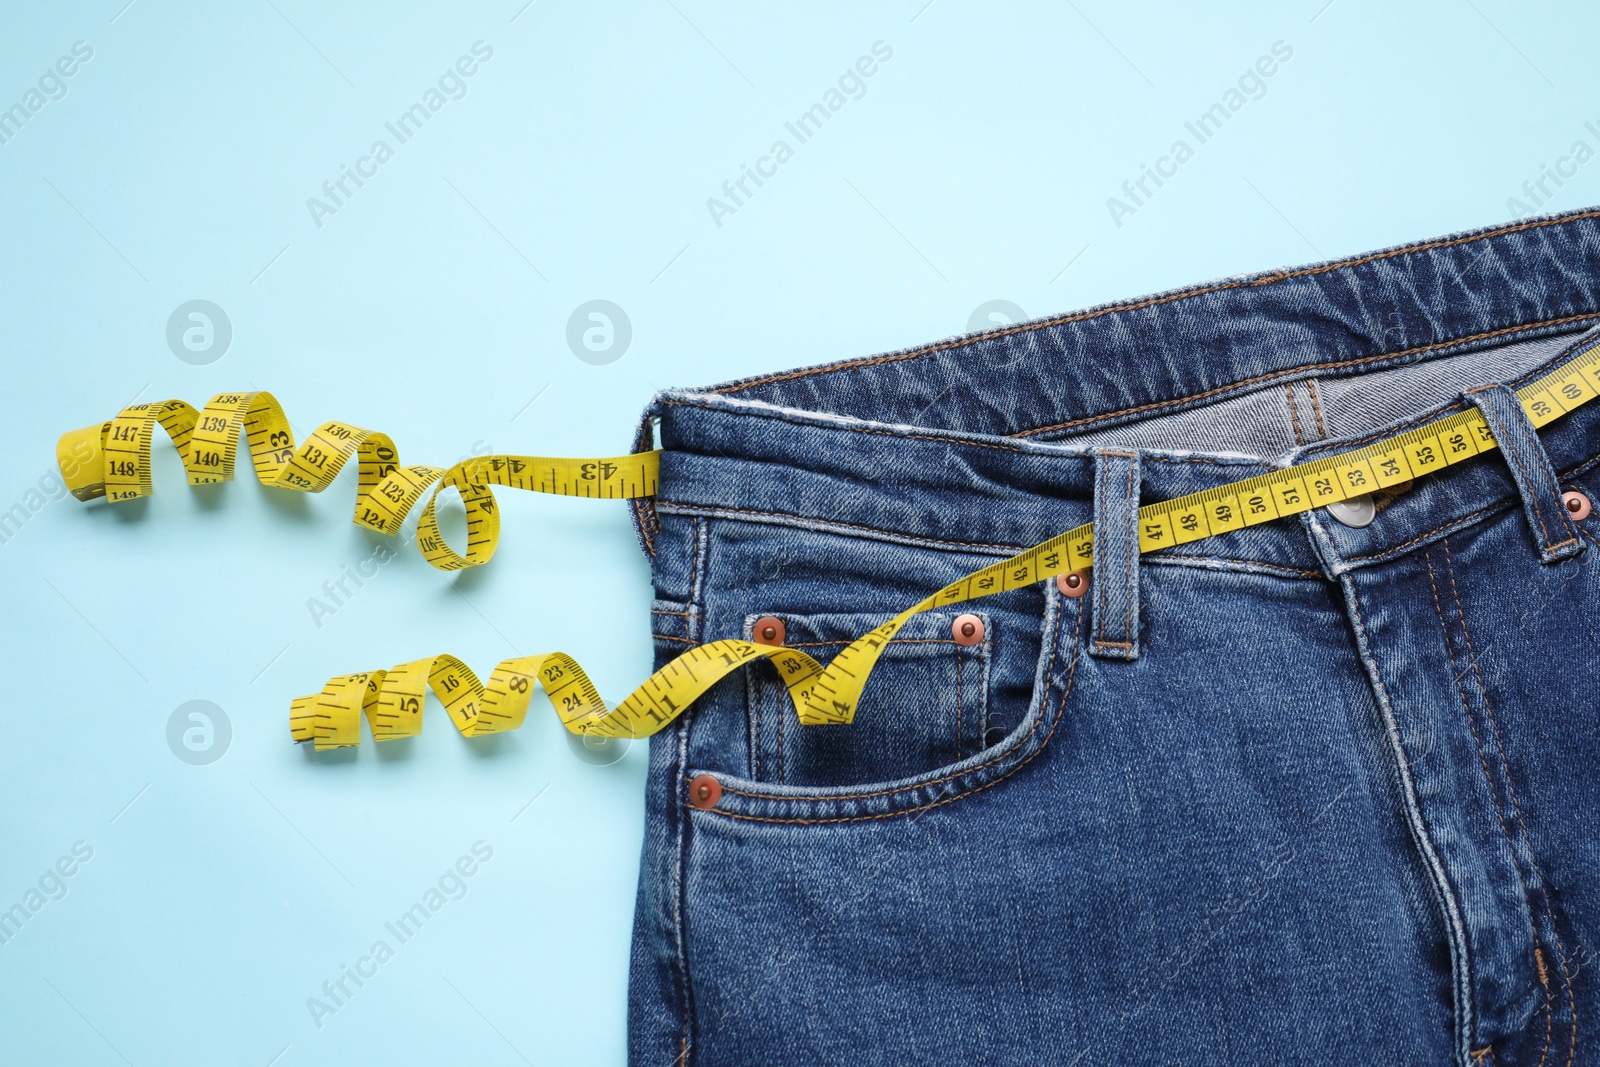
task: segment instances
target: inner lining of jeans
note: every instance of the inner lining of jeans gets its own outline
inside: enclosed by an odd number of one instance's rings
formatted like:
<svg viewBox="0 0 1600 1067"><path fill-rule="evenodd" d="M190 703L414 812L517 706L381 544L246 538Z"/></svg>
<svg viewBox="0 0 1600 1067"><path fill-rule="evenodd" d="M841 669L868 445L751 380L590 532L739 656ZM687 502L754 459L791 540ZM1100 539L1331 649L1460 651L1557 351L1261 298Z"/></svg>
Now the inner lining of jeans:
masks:
<svg viewBox="0 0 1600 1067"><path fill-rule="evenodd" d="M1401 367L1347 376L1308 377L1291 382L1277 382L1248 394L1114 428L1050 438L1054 442L1163 451L1189 451L1271 458L1313 441L1351 436L1380 429L1455 399L1466 390L1491 383L1511 381L1546 360L1572 341L1572 333L1497 346Z"/></svg>

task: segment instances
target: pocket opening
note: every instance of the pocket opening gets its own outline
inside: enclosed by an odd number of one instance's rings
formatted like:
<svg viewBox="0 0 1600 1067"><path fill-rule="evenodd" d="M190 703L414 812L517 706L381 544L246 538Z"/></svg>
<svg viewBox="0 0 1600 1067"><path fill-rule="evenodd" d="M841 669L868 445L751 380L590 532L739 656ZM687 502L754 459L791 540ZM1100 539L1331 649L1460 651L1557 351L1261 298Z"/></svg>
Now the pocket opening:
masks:
<svg viewBox="0 0 1600 1067"><path fill-rule="evenodd" d="M818 787L848 786L909 777L960 762L1002 742L1022 720L1032 696L1041 639L1042 594L1036 590L1017 590L982 604L993 611L953 610L924 612L910 620L885 649L872 674L854 721L846 726L801 726L777 670L765 663L752 666L745 679L747 751L745 775L752 782L783 786ZM886 613L789 614L771 611L746 616L743 633L750 638L755 621L770 615L783 622L786 644L827 663L850 642L892 617ZM973 645L957 641L952 629L960 615L976 615L983 625L983 638Z"/></svg>
<svg viewBox="0 0 1600 1067"><path fill-rule="evenodd" d="M722 800L706 817L726 817L734 821L805 826L828 824L857 824L945 805L982 792L1021 771L1042 753L1064 720L1071 717L1084 637L1081 601L1062 597L1048 584L1028 590L1034 603L1043 603L1042 617L1033 614L1028 624L1036 654L1023 668L1028 680L1027 696L1017 702L995 700L1001 687L991 678L990 723L995 722L997 711L1014 722L997 742L959 761L913 775L855 784L803 785L760 782L721 772ZM1015 644L1004 655L991 656L992 669L1018 654ZM685 769L684 784L696 771L698 762ZM1008 592L986 602L992 604L1014 595Z"/></svg>

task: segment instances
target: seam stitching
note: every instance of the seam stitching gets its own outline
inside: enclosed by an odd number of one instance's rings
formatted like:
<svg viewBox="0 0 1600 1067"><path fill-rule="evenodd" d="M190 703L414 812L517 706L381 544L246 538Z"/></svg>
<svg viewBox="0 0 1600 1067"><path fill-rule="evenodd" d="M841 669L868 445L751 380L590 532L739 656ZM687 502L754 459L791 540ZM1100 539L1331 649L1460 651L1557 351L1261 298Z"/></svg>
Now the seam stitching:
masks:
<svg viewBox="0 0 1600 1067"><path fill-rule="evenodd" d="M1303 461L1353 449L1387 438L1401 435L1409 430L1476 406L1460 400L1431 411L1420 413L1400 422L1394 423L1358 438L1343 439L1321 448L1313 447L1302 456ZM1572 345L1573 351L1565 351L1548 359L1507 384L1514 385L1535 379L1555 368L1570 362L1576 354L1577 345ZM1569 322L1570 318L1561 319L1529 324L1526 328ZM1595 457L1582 467L1569 473L1574 474L1600 461L1600 457ZM1479 386L1466 392L1474 393L1493 386ZM1576 318L1596 317L1589 313ZM1480 337L1462 339L1469 342Z"/></svg>
<svg viewBox="0 0 1600 1067"><path fill-rule="evenodd" d="M671 502L666 502L668 510L686 514L703 512L713 515L752 515L875 534L891 543L914 545L924 543L963 548L987 549L1014 554L1032 545L982 542L964 542L916 536L893 530L784 512ZM1149 563L1177 560L1234 564L1245 567L1259 567L1297 576L1322 577L1322 571L1297 568L1265 561L1224 556L1203 556L1174 553L1169 550L1158 550L1142 561Z"/></svg>
<svg viewBox="0 0 1600 1067"><path fill-rule="evenodd" d="M1322 408L1316 378L1306 380L1318 428L1319 440L1325 440L1328 436Z"/></svg>
<svg viewBox="0 0 1600 1067"><path fill-rule="evenodd" d="M1571 1065L1575 1056L1577 1029L1577 1014L1575 998L1572 991L1566 948L1557 928L1548 885L1536 856L1512 778L1510 764L1506 756L1498 723L1488 698L1488 691L1481 674L1466 622L1455 577L1452 559L1446 537L1443 543L1447 572L1450 578L1461 631L1467 647L1468 659L1480 692L1506 779L1506 787L1525 846L1528 850L1531 868L1541 891L1542 904L1559 956L1568 1003L1572 1018L1571 1037L1567 1066Z"/></svg>
<svg viewBox="0 0 1600 1067"><path fill-rule="evenodd" d="M746 724L751 752L751 777L755 780L762 780L761 767L761 754L765 741L762 725L763 688L760 684L759 668L754 663L744 671L747 704L753 713L752 721Z"/></svg>
<svg viewBox="0 0 1600 1067"><path fill-rule="evenodd" d="M672 895L675 957L674 962L678 978L680 1005L683 1015L680 1043L679 1063L686 1065L688 1061L690 1020L692 1013L687 972L686 930L684 917L683 898L685 893L684 872L684 856L687 846L689 820L681 791L674 790L672 799L677 821L677 838L674 860L674 878ZM688 733L688 722L687 718L679 724L679 742L676 762L678 775L681 776L686 765Z"/></svg>
<svg viewBox="0 0 1600 1067"><path fill-rule="evenodd" d="M1248 386L1314 371L1338 370L1384 360L1396 360L1425 352L1445 349L1522 331L1600 317L1600 309L1575 315L1506 327L1395 352L1389 352L1325 363L1306 364L1245 379L1184 397L1155 402L1006 435L1010 437L1025 437L1074 428L1113 418L1202 400Z"/></svg>
<svg viewBox="0 0 1600 1067"><path fill-rule="evenodd" d="M1418 536L1377 553L1364 556L1346 557L1346 563L1352 563L1379 560L1426 540L1447 529L1454 529L1490 512L1507 510L1509 506L1504 501L1464 515L1435 527Z"/></svg>
<svg viewBox="0 0 1600 1067"><path fill-rule="evenodd" d="M978 694L975 711L978 719L977 743L979 752L988 744L987 738L989 727L989 703L990 687L992 683L991 673L993 638L988 636L983 645L984 652L978 658Z"/></svg>
<svg viewBox="0 0 1600 1067"><path fill-rule="evenodd" d="M1518 486L1526 496L1527 510L1532 512L1540 531L1543 551L1548 554L1555 547L1550 544L1550 536L1536 486L1529 477L1521 455L1520 440L1518 447L1511 444L1512 430L1506 423L1498 409L1491 414L1487 404L1479 409L1488 419L1501 452L1509 457L1516 466ZM1471 392L1477 393L1493 387L1484 387Z"/></svg>
<svg viewBox="0 0 1600 1067"><path fill-rule="evenodd" d="M962 757L963 702L962 683L962 659L959 649L955 653L955 682L956 704L956 726L955 737L956 759L958 763Z"/></svg>
<svg viewBox="0 0 1600 1067"><path fill-rule="evenodd" d="M1126 560L1125 572L1126 576L1122 592L1126 602L1126 617L1122 635L1131 651L1136 641L1133 619L1134 608L1137 598L1137 569L1139 552L1138 537L1138 509L1135 498L1138 491L1138 469L1135 460L1127 464L1127 494L1125 506L1125 523L1131 535L1129 545L1124 553Z"/></svg>
<svg viewBox="0 0 1600 1067"><path fill-rule="evenodd" d="M1430 552L1424 551L1424 558L1442 641L1451 666L1451 672L1462 707L1462 711L1477 750L1489 797L1500 827L1503 839L1511 856L1520 886L1535 950L1541 941L1533 915L1534 904L1522 875L1521 866L1488 763L1485 750L1474 719L1472 706L1462 681L1463 676L1453 650L1449 629L1443 613ZM1536 967L1535 972L1544 994L1544 1012L1546 1020L1545 1038L1539 1062L1541 1067L1546 1063L1553 1033L1553 993L1542 967ZM1460 626L1465 634L1464 619Z"/></svg>
<svg viewBox="0 0 1600 1067"><path fill-rule="evenodd" d="M1078 640L1082 630L1082 617L1080 613L1073 637L1074 649L1068 672L1050 728L1037 748L1008 770L994 779L968 790L925 804L898 811L854 816L811 819L764 817L731 812L716 812L724 816L747 821L792 824L810 824L864 821L894 817L931 809L979 793L1011 777L1044 751L1064 715L1066 702L1072 690L1078 659ZM1039 726L1037 721L1028 736L1032 736ZM980 769L974 768L966 774Z"/></svg>
<svg viewBox="0 0 1600 1067"><path fill-rule="evenodd" d="M983 770L1004 759L1034 735L1043 721L1044 717L1042 713L1027 735L1015 746L1005 752L997 754L987 761L969 769L949 774L942 777L915 785L892 789L836 795L821 799L830 801L870 799L876 797L897 795L936 785ZM1045 683L1046 690L1044 699L1048 700L1050 680L1058 650L1061 625L1061 619L1058 608L1057 620L1050 639L1052 643L1050 660L1045 673ZM1079 612L1073 640L1074 647L1072 664L1069 668L1068 677L1063 693L1063 699L1070 690L1077 659L1077 639L1082 633L1083 615ZM724 784L723 792L760 800L786 800L792 798L742 791ZM754 819L758 821L794 821L760 818L753 816L733 816ZM807 821L851 821L840 819L804 820ZM900 814L905 812L890 812L881 817ZM961 793L946 799L955 799L968 793ZM918 808L910 808L905 811L921 810ZM734 813L720 812L731 817ZM1062 709L1058 705L1057 718Z"/></svg>
<svg viewBox="0 0 1600 1067"><path fill-rule="evenodd" d="M1410 771L1410 760L1394 714L1392 698L1372 656L1367 627L1353 583L1344 575L1341 585L1354 624L1358 652L1377 700L1392 753L1395 758L1410 831L1431 877L1448 933L1452 967L1454 1017L1462 1051L1469 1051L1468 1039L1476 1018L1472 995L1474 959L1466 935L1465 921L1449 873L1433 842L1433 830L1417 795L1416 786Z"/></svg>
<svg viewBox="0 0 1600 1067"><path fill-rule="evenodd" d="M833 365L772 375L717 389L723 393L732 393L779 381L841 371L851 371L874 364L909 359L990 339L1098 318L1118 312L1134 311L1218 292L1240 289L1262 288L1303 277L1312 277L1342 269L1412 254L1471 244L1526 230L1600 217L1600 210L1545 220L1514 224L1474 235L1436 240L1306 268L1272 273L1251 279L1218 283L1180 292L1151 297L1090 311L1071 313L1041 322L1014 326L978 335L940 343L910 352L855 360Z"/></svg>
<svg viewBox="0 0 1600 1067"><path fill-rule="evenodd" d="M687 1067L691 1050L690 1038L693 1013L693 995L688 973L686 920L683 903L686 893L685 860L691 823L684 792L674 789L673 796L678 824L678 836L673 900L675 925L677 961L683 1016L679 1061ZM706 520L695 516L691 548L690 598L685 610L697 613L689 622L693 629L690 636L697 639L702 636L704 626L702 593L708 554ZM681 777L688 763L689 736L693 713L691 708L680 720L676 774Z"/></svg>
<svg viewBox="0 0 1600 1067"><path fill-rule="evenodd" d="M1092 627L1097 646L1105 636L1105 621L1108 599L1108 581L1099 579L1103 576L1094 573L1096 600ZM1097 459L1095 465L1095 474L1092 507L1092 512L1096 530L1101 528L1103 519L1107 519L1105 494L1106 464ZM1091 563L1094 572L1101 571L1100 562L1104 557L1104 545L1100 545L1101 550L1094 553Z"/></svg>
<svg viewBox="0 0 1600 1067"><path fill-rule="evenodd" d="M1513 449L1509 453L1518 470L1522 486L1529 495L1529 506L1528 510L1532 511L1539 526L1543 543L1542 547L1546 553L1552 550L1549 533L1544 514L1544 509L1537 497L1535 488L1529 479L1518 449Z"/></svg>
<svg viewBox="0 0 1600 1067"><path fill-rule="evenodd" d="M1030 442L1007 443L1007 439L992 441L977 441L947 434L915 433L865 426L830 423L822 427L814 420L795 417L782 410L738 409L736 413L741 417L762 418L808 428L819 428L911 440L921 440L956 446L967 446L1006 451L1033 457L1051 454L1038 452L1025 446ZM1153 462L1233 467L1242 466L1269 469L1265 463L1252 459L1226 460L1203 456L1146 455L1144 459ZM680 399L668 399L661 401L664 407L686 406L728 412L727 408L719 408L700 400ZM1086 455L1070 454L1059 458L1080 460L1090 458ZM1128 456L1132 453L1108 453Z"/></svg>
<svg viewBox="0 0 1600 1067"><path fill-rule="evenodd" d="M905 534L862 524L849 523L831 519L823 519L789 513L755 509L689 504L667 501L667 507L677 506L726 513L755 515L789 519L862 531L894 537L902 537L918 541L964 548L985 548L1012 552L1019 551L1025 546L996 543L960 541Z"/></svg>

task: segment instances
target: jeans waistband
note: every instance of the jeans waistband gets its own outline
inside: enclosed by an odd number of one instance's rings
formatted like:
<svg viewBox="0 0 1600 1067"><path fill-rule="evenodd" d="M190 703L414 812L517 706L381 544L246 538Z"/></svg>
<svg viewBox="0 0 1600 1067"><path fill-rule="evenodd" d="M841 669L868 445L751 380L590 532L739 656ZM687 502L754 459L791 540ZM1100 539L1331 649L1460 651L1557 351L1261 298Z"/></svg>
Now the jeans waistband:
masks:
<svg viewBox="0 0 1600 1067"><path fill-rule="evenodd" d="M656 507L805 525L994 554L1024 548L1089 519L1093 457L1076 435L1097 433L1307 379L1325 382L1545 338L1550 350L1506 385L1522 385L1594 341L1577 336L1600 322L1600 208L1501 226L1313 266L1229 279L886 354L656 396L649 412L661 420L662 476ZM1307 537L1327 522L1325 513L1230 533L1150 556L1319 574L1374 562L1515 502L1518 489L1503 463L1489 458L1452 467L1392 496L1372 526ZM1464 407L1454 399L1359 437L1318 441L1266 457L1143 449L1141 500L1149 504L1369 441ZM1600 450L1600 403L1591 403L1540 433L1552 465L1565 476L1583 472ZM653 515L639 513L647 547Z"/></svg>

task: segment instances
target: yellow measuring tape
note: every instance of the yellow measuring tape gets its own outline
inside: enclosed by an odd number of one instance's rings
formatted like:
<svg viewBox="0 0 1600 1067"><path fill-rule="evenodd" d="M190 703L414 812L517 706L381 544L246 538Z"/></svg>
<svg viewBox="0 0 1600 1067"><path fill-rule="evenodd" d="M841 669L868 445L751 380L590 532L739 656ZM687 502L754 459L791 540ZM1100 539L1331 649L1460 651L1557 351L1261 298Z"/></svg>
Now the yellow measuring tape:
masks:
<svg viewBox="0 0 1600 1067"><path fill-rule="evenodd" d="M58 464L68 489L81 501L104 497L113 504L151 494L151 451L155 426L159 424L173 441L193 486L232 480L242 432L259 481L268 486L318 494L330 485L353 455L358 459L358 491L354 523L384 534L397 535L407 514L431 484L436 488L419 518L416 543L430 564L445 571L483 564L493 555L499 539L499 516L490 484L567 496L613 499L653 496L658 480L659 452L591 459L501 455L473 458L447 469L429 466L401 466L393 442L387 435L340 422L325 422L297 449L291 428L277 400L267 391L215 395L199 412L180 399L127 406L111 421L64 434L57 443ZM466 511L468 540L466 556L459 555L447 544L437 524L437 495L447 487L458 490Z"/></svg>
<svg viewBox="0 0 1600 1067"><path fill-rule="evenodd" d="M909 619L926 610L974 600L1084 569L1093 562L1093 526L1087 523L953 582L851 643L825 667L800 650L728 638L696 647L670 662L609 711L576 661L561 652L509 659L496 666L486 686L457 658L444 655L331 679L321 692L294 700L291 711L291 735L322 749L358 744L363 712L377 741L419 733L426 690L431 688L463 735L476 736L520 727L535 683L543 687L568 731L604 736L645 737L663 728L721 678L760 658L778 667L802 724L850 723L879 654ZM422 551L441 570L474 565L490 557L498 536L498 518L487 484L613 500L654 494L659 452L597 460L494 456L471 460L451 468L401 467L388 437L339 423L326 423L296 452L278 404L266 392L217 396L199 413L181 401L134 405L103 425L65 434L57 448L63 476L78 498L128 499L150 493L149 454L152 426L160 421L183 457L192 485L229 479L239 432L243 427L259 477L264 483L313 492L325 488L351 453L361 457L356 523L391 535L429 484L458 488L469 509L468 556L457 556L439 536L431 497L417 528L434 541ZM1282 518L1422 477L1498 447L1482 415L1471 409L1367 446L1139 509L1140 551L1150 552ZM1600 396L1600 345L1517 392L1533 425L1543 426Z"/></svg>
<svg viewBox="0 0 1600 1067"><path fill-rule="evenodd" d="M797 707L803 707L806 683L823 672L822 666L804 652L779 646L763 646L740 640L723 640L696 647L668 664L614 709L609 711L587 675L572 657L560 652L506 659L495 667L486 686L456 656L442 655L401 664L391 669L333 677L320 693L296 698L291 705L291 733L295 741L311 741L320 750L360 744L359 719L364 711L376 741L411 736L421 731L421 711L427 689L432 689L463 736L480 736L515 729L522 725L535 682L543 687L565 727L573 733L612 737L645 737L659 731L715 682L739 667L763 657L773 660L783 675Z"/></svg>

